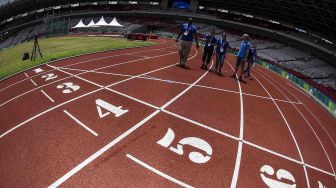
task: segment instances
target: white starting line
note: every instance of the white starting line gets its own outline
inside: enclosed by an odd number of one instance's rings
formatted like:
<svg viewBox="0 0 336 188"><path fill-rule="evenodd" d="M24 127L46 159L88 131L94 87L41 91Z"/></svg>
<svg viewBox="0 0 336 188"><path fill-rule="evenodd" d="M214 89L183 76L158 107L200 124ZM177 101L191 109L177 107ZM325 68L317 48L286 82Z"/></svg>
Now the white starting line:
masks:
<svg viewBox="0 0 336 188"><path fill-rule="evenodd" d="M85 125L71 114L67 111L65 110L63 110L65 114L66 114L81 126L95 136L98 136L98 134L94 131Z"/></svg>
<svg viewBox="0 0 336 188"><path fill-rule="evenodd" d="M127 154L126 157L127 157L131 160L142 166L151 171L161 176L166 179L167 179L183 187L191 188L193 187L189 185L168 175L160 171L145 163L136 158L129 154Z"/></svg>

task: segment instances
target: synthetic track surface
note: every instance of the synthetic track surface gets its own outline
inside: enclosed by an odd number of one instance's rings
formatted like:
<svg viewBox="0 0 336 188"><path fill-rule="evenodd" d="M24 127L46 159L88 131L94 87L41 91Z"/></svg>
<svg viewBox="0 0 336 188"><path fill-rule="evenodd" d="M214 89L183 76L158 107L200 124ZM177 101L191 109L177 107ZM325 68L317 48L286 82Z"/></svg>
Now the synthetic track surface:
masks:
<svg viewBox="0 0 336 188"><path fill-rule="evenodd" d="M230 77L235 60L234 56L228 56L224 67L226 76L222 77L200 69L201 50L192 49L189 58L187 70L176 66L178 59L176 43L166 39L159 39L160 46L131 49L91 54L68 59L41 66L24 72L0 82L0 187L180 187L287 187L336 187L335 169L336 165L336 120L315 101L287 80L259 66L252 71L254 80L242 83Z"/></svg>

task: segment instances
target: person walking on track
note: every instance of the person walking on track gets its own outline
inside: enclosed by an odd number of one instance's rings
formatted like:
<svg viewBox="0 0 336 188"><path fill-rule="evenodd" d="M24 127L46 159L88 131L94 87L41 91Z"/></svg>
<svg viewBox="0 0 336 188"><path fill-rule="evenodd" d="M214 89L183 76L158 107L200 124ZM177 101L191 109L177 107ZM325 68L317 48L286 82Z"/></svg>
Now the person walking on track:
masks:
<svg viewBox="0 0 336 188"><path fill-rule="evenodd" d="M204 69L208 69L208 64L209 64L212 57L213 57L214 47L215 44L217 40L214 35L215 35L215 30L211 31L210 35L206 35L204 38L205 40L205 44L203 52L202 63L203 61L201 68Z"/></svg>
<svg viewBox="0 0 336 188"><path fill-rule="evenodd" d="M224 62L227 49L230 48L229 44L230 43L226 41L227 33L225 32L223 32L221 38L217 40L216 44L216 58L215 73L221 75L223 75L221 69L222 71L222 69Z"/></svg>
<svg viewBox="0 0 336 188"><path fill-rule="evenodd" d="M252 80L250 73L251 73L251 69L252 65L254 65L256 61L256 53L257 55L256 47L258 47L254 44L250 50L249 52L248 61L248 65L244 72L245 77L246 77L250 80Z"/></svg>
<svg viewBox="0 0 336 188"><path fill-rule="evenodd" d="M184 67L186 66L186 62L192 45L193 40L195 39L196 43L196 48L199 48L198 37L197 39L196 32L196 27L192 24L193 22L192 18L189 18L188 22L184 24L181 25L181 29L180 32L177 37L176 42L178 42L181 35L182 35L181 39L179 43L179 50L180 62L180 66Z"/></svg>
<svg viewBox="0 0 336 188"><path fill-rule="evenodd" d="M248 34L244 34L242 37L242 41L240 45L239 51L237 55L237 59L235 68L234 72L232 76L234 78L236 78L236 75L239 68L240 66L241 70L240 72L239 79L240 81L244 82L242 78L244 72L244 68L245 62L249 61L247 59L251 46L249 42L249 36Z"/></svg>

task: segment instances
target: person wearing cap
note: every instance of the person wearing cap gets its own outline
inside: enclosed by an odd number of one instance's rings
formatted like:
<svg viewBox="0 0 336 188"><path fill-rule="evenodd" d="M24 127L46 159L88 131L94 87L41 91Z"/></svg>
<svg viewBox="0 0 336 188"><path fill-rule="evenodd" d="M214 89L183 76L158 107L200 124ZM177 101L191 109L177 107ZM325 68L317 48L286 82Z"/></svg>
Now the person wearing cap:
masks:
<svg viewBox="0 0 336 188"><path fill-rule="evenodd" d="M248 61L248 65L244 72L245 78L246 76L249 80L253 80L252 79L250 75L251 70L251 66L255 64L256 60L257 51L256 48L257 47L254 43L254 45L252 45L252 47L249 52Z"/></svg>
<svg viewBox="0 0 336 188"><path fill-rule="evenodd" d="M240 81L243 81L242 77L244 72L244 65L248 60L248 56L251 46L249 42L249 36L248 34L244 34L242 37L242 41L240 45L239 51L238 51L236 64L234 72L232 76L234 78L236 78L236 75L238 71L239 67L241 68L239 78Z"/></svg>
<svg viewBox="0 0 336 188"><path fill-rule="evenodd" d="M223 66L227 49L230 48L229 44L230 43L226 41L227 33L225 32L223 32L221 38L217 40L216 44L216 58L215 73L218 74L222 75L222 71L221 71Z"/></svg>
<svg viewBox="0 0 336 188"><path fill-rule="evenodd" d="M203 61L201 68L204 69L208 69L208 64L209 64L211 59L213 55L214 50L214 46L217 40L215 36L215 32L213 29L210 34L211 35L207 35L203 38L205 39L205 44L203 52L202 63Z"/></svg>
<svg viewBox="0 0 336 188"><path fill-rule="evenodd" d="M181 38L179 44L179 50L180 62L180 66L181 66L185 67L192 43L195 38L196 44L196 48L199 48L198 37L197 39L196 32L196 27L192 24L193 22L192 18L189 18L188 23L185 23L181 25L181 29L180 32L177 37L176 42L178 42L181 35Z"/></svg>

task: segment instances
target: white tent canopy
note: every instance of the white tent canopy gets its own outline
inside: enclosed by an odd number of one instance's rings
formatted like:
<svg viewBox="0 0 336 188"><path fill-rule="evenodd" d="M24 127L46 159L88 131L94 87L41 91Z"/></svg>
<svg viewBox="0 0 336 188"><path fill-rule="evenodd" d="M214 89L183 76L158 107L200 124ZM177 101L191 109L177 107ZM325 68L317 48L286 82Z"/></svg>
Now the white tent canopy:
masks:
<svg viewBox="0 0 336 188"><path fill-rule="evenodd" d="M86 28L87 26L83 23L82 19L81 19L76 26L72 27L73 28Z"/></svg>
<svg viewBox="0 0 336 188"><path fill-rule="evenodd" d="M97 26L109 26L108 22L107 24L106 22L103 16L102 16L100 20L94 25Z"/></svg>
<svg viewBox="0 0 336 188"><path fill-rule="evenodd" d="M94 23L93 18L87 26L88 27L100 27L98 26Z"/></svg>
<svg viewBox="0 0 336 188"><path fill-rule="evenodd" d="M116 18L115 16L112 21L108 24L109 26L122 27L122 25L118 23L117 19Z"/></svg>

